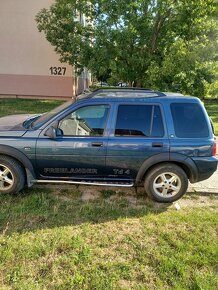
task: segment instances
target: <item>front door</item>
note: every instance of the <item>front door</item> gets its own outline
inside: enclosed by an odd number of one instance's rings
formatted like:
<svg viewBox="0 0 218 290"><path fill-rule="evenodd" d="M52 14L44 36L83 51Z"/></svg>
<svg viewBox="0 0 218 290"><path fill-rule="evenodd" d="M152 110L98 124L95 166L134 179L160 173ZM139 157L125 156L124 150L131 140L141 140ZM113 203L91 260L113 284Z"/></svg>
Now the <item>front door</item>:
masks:
<svg viewBox="0 0 218 290"><path fill-rule="evenodd" d="M109 114L109 105L92 105L90 106L83 106L69 114L66 117L59 121L58 130L60 134L53 140L46 136L42 135L38 139L36 147L36 163L40 177L37 178L68 179L75 179L90 180L94 178L103 178L105 174L105 159L108 137L104 135L105 128L108 114Z"/></svg>

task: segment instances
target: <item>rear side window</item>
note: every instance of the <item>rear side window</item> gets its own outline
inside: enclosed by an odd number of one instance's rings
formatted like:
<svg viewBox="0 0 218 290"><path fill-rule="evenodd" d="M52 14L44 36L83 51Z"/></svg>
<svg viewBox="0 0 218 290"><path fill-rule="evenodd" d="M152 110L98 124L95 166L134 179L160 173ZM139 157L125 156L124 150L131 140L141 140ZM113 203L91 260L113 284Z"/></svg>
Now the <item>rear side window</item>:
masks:
<svg viewBox="0 0 218 290"><path fill-rule="evenodd" d="M118 109L118 113L115 132L115 136L122 136L143 137L162 137L164 134L164 130L160 107L156 105L120 105Z"/></svg>
<svg viewBox="0 0 218 290"><path fill-rule="evenodd" d="M171 109L174 125L175 133L177 137L182 138L202 138L207 137L209 136L209 132L207 122L204 114L200 105L196 103L174 103L172 104L171 105Z"/></svg>

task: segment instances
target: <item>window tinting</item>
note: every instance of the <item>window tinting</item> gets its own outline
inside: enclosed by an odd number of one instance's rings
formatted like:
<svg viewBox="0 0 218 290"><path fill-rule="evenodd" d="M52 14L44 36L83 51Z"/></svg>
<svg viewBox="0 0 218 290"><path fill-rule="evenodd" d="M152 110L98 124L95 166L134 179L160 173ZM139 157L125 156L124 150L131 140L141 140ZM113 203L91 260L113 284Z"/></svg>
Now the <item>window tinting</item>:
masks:
<svg viewBox="0 0 218 290"><path fill-rule="evenodd" d="M164 135L164 131L162 119L160 110L159 106L149 105L120 105L118 109L118 113L115 132L115 136L132 136L139 137L143 136L144 137L161 137Z"/></svg>
<svg viewBox="0 0 218 290"><path fill-rule="evenodd" d="M64 136L101 136L103 135L109 110L109 106L105 105L99 105L97 106L89 106L83 107L73 112L60 122L59 127L62 131Z"/></svg>
<svg viewBox="0 0 218 290"><path fill-rule="evenodd" d="M175 132L176 136L182 138L197 138L208 137L209 133L208 126L206 121L205 116L199 104L193 103L173 103L175 104L171 104L171 110L174 124Z"/></svg>

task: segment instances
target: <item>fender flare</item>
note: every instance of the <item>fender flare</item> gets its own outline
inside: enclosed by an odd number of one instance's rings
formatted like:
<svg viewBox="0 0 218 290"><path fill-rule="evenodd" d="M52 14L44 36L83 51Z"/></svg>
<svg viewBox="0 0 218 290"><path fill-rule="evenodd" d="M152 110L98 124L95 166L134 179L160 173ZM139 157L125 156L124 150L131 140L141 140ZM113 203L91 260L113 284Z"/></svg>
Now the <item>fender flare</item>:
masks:
<svg viewBox="0 0 218 290"><path fill-rule="evenodd" d="M163 162L172 162L178 163L182 165L187 169L189 174L189 178L192 183L196 182L196 181L198 177L198 172L197 167L193 160L191 158L181 154L175 153L160 153L149 158L144 162L140 168L136 177L136 184L139 184L142 180L146 172L153 166Z"/></svg>
<svg viewBox="0 0 218 290"><path fill-rule="evenodd" d="M182 154L176 153L171 153L170 156L170 161L171 161L183 164L188 170L189 172L189 179L191 183L198 181L198 169L195 163L192 159L191 157L188 157Z"/></svg>
<svg viewBox="0 0 218 290"><path fill-rule="evenodd" d="M17 149L7 145L0 145L0 155L6 155L15 159L19 161L24 167L26 172L27 182L28 187L29 187L34 184L33 183L33 182L36 178L33 166L27 156L22 152Z"/></svg>

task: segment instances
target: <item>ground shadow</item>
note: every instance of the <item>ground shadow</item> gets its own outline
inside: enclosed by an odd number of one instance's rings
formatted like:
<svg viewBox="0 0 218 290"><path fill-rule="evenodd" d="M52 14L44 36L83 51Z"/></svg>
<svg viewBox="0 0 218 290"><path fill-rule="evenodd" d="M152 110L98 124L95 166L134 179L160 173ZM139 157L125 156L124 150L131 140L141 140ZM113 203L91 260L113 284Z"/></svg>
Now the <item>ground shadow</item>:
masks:
<svg viewBox="0 0 218 290"><path fill-rule="evenodd" d="M35 231L41 229L47 229L66 226L72 226L84 224L96 224L121 219L136 218L145 217L150 214L158 215L168 210L172 204L163 204L151 201L145 194L141 187L136 191L133 189L129 189L106 187L82 186L56 185L39 185L30 189L26 189L15 195L2 195L0 199L0 234L4 234L8 235L17 232ZM188 192L181 201L179 208L186 206L186 202L189 207L195 202L194 208L197 202L202 203L202 199L208 198L206 203L214 204L218 198L218 193L214 192ZM175 205L174 209L178 209Z"/></svg>
<svg viewBox="0 0 218 290"><path fill-rule="evenodd" d="M143 217L151 213L155 214L159 214L167 210L170 204L161 204L153 202L144 195L140 190L136 192L127 190L114 190L106 187L102 188L97 191L92 186L83 188L74 186L36 186L31 189L24 189L21 193L14 195L2 195L0 199L0 232L9 235L15 232L19 232L34 231L40 229L77 225L91 223L91 224L102 223L109 221L125 218L132 218Z"/></svg>

